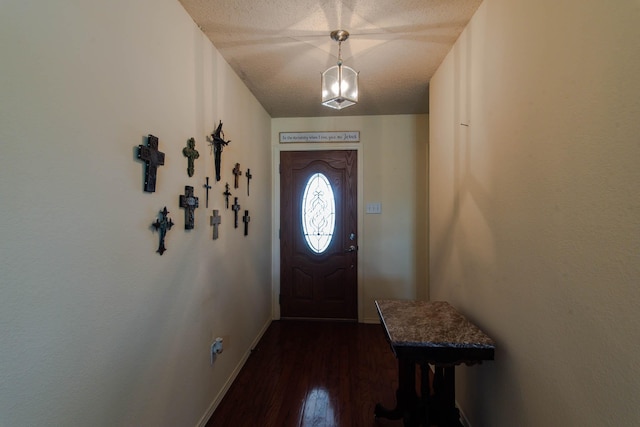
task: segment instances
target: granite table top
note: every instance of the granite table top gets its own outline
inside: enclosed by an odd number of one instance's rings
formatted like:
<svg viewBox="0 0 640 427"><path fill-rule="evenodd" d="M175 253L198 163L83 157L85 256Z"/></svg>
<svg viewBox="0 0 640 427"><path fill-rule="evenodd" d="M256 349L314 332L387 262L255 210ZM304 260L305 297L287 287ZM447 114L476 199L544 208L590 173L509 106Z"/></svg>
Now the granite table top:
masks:
<svg viewBox="0 0 640 427"><path fill-rule="evenodd" d="M448 302L442 301L375 300L376 306L391 346L395 349L403 347L420 348L420 347L433 348L484 349L483 355L492 355L495 345L494 341L485 334L476 326L470 322L452 306Z"/></svg>

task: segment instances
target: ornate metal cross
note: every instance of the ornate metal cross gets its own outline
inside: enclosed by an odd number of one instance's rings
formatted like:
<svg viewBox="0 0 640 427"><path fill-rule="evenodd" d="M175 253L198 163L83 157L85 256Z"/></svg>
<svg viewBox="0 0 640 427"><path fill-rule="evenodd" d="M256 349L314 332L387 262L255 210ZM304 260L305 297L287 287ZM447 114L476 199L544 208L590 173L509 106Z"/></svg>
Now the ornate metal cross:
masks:
<svg viewBox="0 0 640 427"><path fill-rule="evenodd" d="M209 177L206 177L206 184L203 186L206 190L206 208L208 209L209 194L209 190L212 188L209 184Z"/></svg>
<svg viewBox="0 0 640 427"><path fill-rule="evenodd" d="M140 145L138 147L138 159L143 160L146 165L144 186L143 190L146 192L155 192L156 184L157 167L164 164L164 160L165 154L159 151L158 150L158 138L150 134L148 136L148 146Z"/></svg>
<svg viewBox="0 0 640 427"><path fill-rule="evenodd" d="M223 191L223 195L225 196L226 209L229 209L229 196L233 195L232 194L229 190L229 185L230 184L226 183L225 187L226 189L224 193Z"/></svg>
<svg viewBox="0 0 640 427"><path fill-rule="evenodd" d="M238 197L235 197L234 200L234 204L232 205L232 209L234 212L234 228L238 228L238 211L239 211L241 207L238 203Z"/></svg>
<svg viewBox="0 0 640 427"><path fill-rule="evenodd" d="M213 240L219 239L218 238L218 227L221 222L221 217L218 210L213 210L213 216L210 217L210 223L213 227Z"/></svg>
<svg viewBox="0 0 640 427"><path fill-rule="evenodd" d="M242 174L242 172L240 169L240 164L238 163L236 163L234 169L233 168L234 182L234 188L239 188L239 178Z"/></svg>
<svg viewBox="0 0 640 427"><path fill-rule="evenodd" d="M166 250L165 243L165 238L167 230L170 230L174 224L171 219L167 217L169 212L166 207L160 212L160 218L156 219L156 222L151 224L155 229L159 231L160 239L159 247L157 251L161 256Z"/></svg>
<svg viewBox="0 0 640 427"><path fill-rule="evenodd" d="M252 175L249 168L248 168L245 175L247 178L247 194L249 197L250 193L249 187L250 185L250 180L252 179Z"/></svg>
<svg viewBox="0 0 640 427"><path fill-rule="evenodd" d="M250 220L249 211L245 209L245 213L243 217L244 227L244 235L247 236L248 234L248 227Z"/></svg>
<svg viewBox="0 0 640 427"><path fill-rule="evenodd" d="M224 146L228 145L232 141L224 141L224 134L222 131L222 122L220 121L218 126L216 130L211 134L211 138L208 139L212 146L214 153L214 158L216 177L216 181L220 181L220 173L221 155Z"/></svg>
<svg viewBox="0 0 640 427"><path fill-rule="evenodd" d="M194 210L199 206L198 201L198 197L194 197L194 190L192 186L185 186L185 194L179 196L179 206L185 209L185 229L194 229Z"/></svg>
<svg viewBox="0 0 640 427"><path fill-rule="evenodd" d="M199 152L195 148L195 138L190 138L187 142L187 146L183 150L183 154L188 160L188 167L187 169L189 177L192 177L194 174L194 160L199 158Z"/></svg>

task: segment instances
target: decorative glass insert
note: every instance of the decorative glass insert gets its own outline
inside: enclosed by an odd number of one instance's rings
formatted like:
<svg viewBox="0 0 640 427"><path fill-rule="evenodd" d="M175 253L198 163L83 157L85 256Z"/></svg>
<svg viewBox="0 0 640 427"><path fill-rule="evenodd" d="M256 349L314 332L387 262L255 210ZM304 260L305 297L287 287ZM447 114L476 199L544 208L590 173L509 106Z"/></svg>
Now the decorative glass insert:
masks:
<svg viewBox="0 0 640 427"><path fill-rule="evenodd" d="M302 202L302 223L304 236L308 245L314 252L319 254L325 251L328 247L332 239L335 228L335 202L334 193L327 177L321 173L316 173L308 179L303 195Z"/></svg>

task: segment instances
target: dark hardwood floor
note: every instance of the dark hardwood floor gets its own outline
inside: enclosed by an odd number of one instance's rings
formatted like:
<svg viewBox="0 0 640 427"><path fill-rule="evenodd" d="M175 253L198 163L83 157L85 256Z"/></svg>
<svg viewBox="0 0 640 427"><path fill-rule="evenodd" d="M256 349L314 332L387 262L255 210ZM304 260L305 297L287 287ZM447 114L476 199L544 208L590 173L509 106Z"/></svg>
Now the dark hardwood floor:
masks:
<svg viewBox="0 0 640 427"><path fill-rule="evenodd" d="M397 363L380 325L334 322L281 320L273 322L266 332L205 427L383 427L402 426L402 422L374 418L374 407L377 402L391 408L395 406L395 392L397 388Z"/></svg>

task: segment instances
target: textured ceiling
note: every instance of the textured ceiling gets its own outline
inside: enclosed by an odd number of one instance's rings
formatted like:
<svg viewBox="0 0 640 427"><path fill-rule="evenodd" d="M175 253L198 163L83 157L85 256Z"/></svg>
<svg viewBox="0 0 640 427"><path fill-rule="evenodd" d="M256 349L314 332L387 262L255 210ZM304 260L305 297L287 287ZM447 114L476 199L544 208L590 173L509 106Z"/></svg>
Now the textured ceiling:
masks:
<svg viewBox="0 0 640 427"><path fill-rule="evenodd" d="M416 114L428 112L428 82L480 4L481 0L193 0L180 0L185 9L272 117L306 117L352 115ZM343 63L360 72L359 103L339 111L320 105L320 73L337 61L338 44L329 37L330 32L337 29L347 30L352 36L342 44Z"/></svg>

